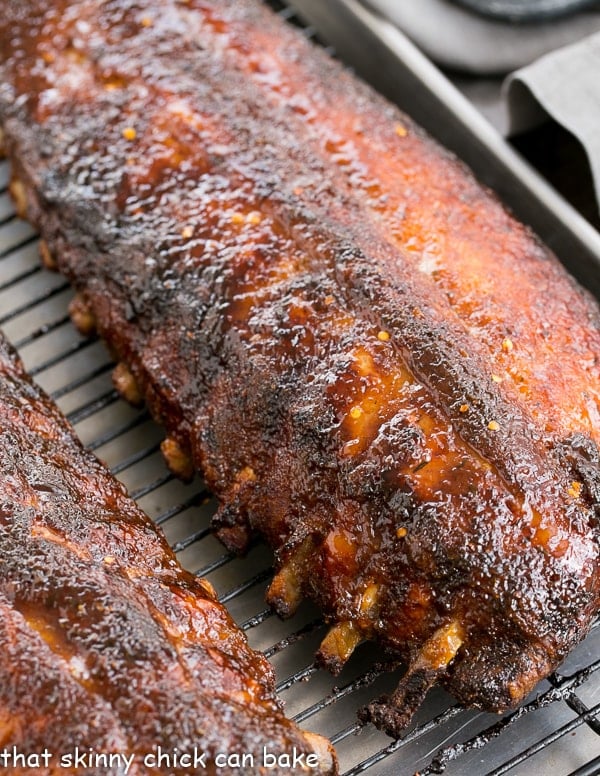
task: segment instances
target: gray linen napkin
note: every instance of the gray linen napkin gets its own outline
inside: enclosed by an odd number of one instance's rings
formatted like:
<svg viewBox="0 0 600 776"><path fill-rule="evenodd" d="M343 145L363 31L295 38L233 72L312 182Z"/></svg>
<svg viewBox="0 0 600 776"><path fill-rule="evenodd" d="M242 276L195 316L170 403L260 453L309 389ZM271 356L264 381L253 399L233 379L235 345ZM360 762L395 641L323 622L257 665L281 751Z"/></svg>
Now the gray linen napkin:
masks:
<svg viewBox="0 0 600 776"><path fill-rule="evenodd" d="M600 33L596 33L578 42L547 54L532 64L513 73L505 82L504 91L508 103L509 117L509 134L517 134L533 127L551 118L575 136L583 146L587 155L593 179L597 201L600 208Z"/></svg>

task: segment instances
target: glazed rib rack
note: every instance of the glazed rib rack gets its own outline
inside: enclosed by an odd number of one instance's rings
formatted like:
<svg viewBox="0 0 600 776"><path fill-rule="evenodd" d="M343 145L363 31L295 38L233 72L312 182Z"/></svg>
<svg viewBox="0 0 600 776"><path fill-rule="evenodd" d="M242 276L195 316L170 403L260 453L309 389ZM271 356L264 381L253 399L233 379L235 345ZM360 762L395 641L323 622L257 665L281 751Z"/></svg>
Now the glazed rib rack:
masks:
<svg viewBox="0 0 600 776"><path fill-rule="evenodd" d="M160 434L144 412L134 411L118 400L110 382L111 365L100 343L79 339L67 320L66 305L71 296L65 282L38 269L36 240L28 226L14 219L5 191L0 204L0 217L5 220L0 238L0 323L20 350L30 370L67 413L86 443L110 464L114 472L124 480L140 503L163 527L185 566L211 579L255 646L264 650L277 666L280 677L279 689L290 713L313 729L329 734L338 747L345 773L438 773L447 764L447 773L481 773L530 772L531 767L541 767L546 755L564 760L564 773L597 773L598 733L597 676L598 628L574 654L563 672L541 687L539 698L499 723L490 715L462 712L440 691L435 692L419 713L409 734L401 742L391 743L369 727L356 739L355 710L368 700L393 687L396 680L373 669L372 650L360 650L333 687L333 679L315 669L311 656L326 631L314 612L305 609L285 625L273 617L262 601L262 592L270 576L270 554L260 546L253 546L249 559L233 559L210 535L207 524L214 505L199 483L185 488L164 470L158 454ZM576 743L572 751L565 744L576 730Z"/></svg>
<svg viewBox="0 0 600 776"><path fill-rule="evenodd" d="M162 434L143 410L135 410L120 400L110 381L113 365L100 342L81 338L70 324L67 307L72 294L65 280L40 268L36 235L28 225L16 218L7 192L8 164L0 166L0 324L22 355L29 370L61 406L88 447L104 458L147 512L162 526L185 567L211 579L254 646L263 650L276 666L279 679L278 689L289 713L306 726L329 735L338 748L343 773L389 774L479 773L484 774L530 773L532 767L543 769L553 763L554 773L585 776L600 772L600 629L596 627L563 668L540 686L534 698L521 709L499 720L492 715L463 711L441 690L434 691L419 712L409 733L395 743L368 726L357 736L356 710L373 697L394 687L398 677L379 671L372 646L359 651L337 680L314 667L313 652L327 630L315 611L305 607L294 619L281 623L263 603L263 591L271 576L270 553L260 545L253 546L247 559L234 558L211 536L208 526L215 505L199 480L185 487L166 470L158 450ZM281 13L291 19L292 13L284 8Z"/></svg>

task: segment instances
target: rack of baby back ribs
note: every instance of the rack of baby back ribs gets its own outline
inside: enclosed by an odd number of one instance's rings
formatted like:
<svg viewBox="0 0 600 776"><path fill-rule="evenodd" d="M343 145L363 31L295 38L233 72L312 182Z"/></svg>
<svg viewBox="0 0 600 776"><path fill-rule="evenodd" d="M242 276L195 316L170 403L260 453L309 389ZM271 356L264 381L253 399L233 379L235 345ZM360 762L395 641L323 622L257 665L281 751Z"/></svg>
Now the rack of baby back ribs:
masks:
<svg viewBox="0 0 600 776"><path fill-rule="evenodd" d="M348 774L382 766L434 774L461 755L460 769L487 739L491 771L511 767L573 731L597 733L596 707L587 708L578 688L594 685L594 619L598 610L598 437L600 318L596 302L573 282L551 254L450 154L281 18L256 2L142 4L88 2L44 7L31 0L28 18L12 3L2 23L3 55L0 107L17 211L41 230L43 263L65 275L78 291L68 306L75 324L88 339L75 337L66 318L67 285L32 265L33 232L10 218L0 323L30 363L31 370L61 402L89 446L101 452L124 479L157 474L131 491L165 529L185 565L214 581L249 636L278 667L289 714L332 737ZM218 500L211 526L230 552L224 553L210 533L208 496L159 469L159 444L173 474L189 481L197 468ZM389 676L368 657L384 647L392 663L409 665L392 691ZM107 384L109 363L96 332L118 362L112 377L118 394L147 410L127 409ZM552 728L530 742L530 719L552 710ZM504 729L521 743L507 761L493 741ZM272 579L268 552L253 538L261 534L276 551ZM336 687L320 666L348 678ZM161 443L147 412L168 431ZM258 602L268 578L268 609ZM466 712L434 685L447 687ZM566 669L556 670L580 641Z"/></svg>

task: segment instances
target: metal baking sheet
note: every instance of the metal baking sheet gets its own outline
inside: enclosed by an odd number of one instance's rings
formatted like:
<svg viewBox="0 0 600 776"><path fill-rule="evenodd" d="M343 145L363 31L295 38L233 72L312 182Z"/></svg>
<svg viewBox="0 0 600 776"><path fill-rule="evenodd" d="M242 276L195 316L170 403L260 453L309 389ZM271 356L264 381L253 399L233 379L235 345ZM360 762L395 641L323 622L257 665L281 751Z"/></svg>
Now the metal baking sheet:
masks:
<svg viewBox="0 0 600 776"><path fill-rule="evenodd" d="M438 688L431 692L404 739L394 742L370 726L361 728L356 721L356 709L379 693L391 691L398 677L371 671L378 652L371 644L359 648L341 675L335 679L313 665L314 650L327 630L312 606L304 605L297 616L283 623L266 608L263 594L271 574L271 553L258 543L245 559L232 558L210 534L208 525L215 506L199 478L189 486L176 481L165 468L157 448L163 434L143 410L135 410L119 399L111 384L111 361L101 342L83 339L70 324L66 309L72 293L63 279L39 266L37 238L30 227L16 218L7 194L8 165L0 162L0 326L17 347L27 367L70 418L82 440L108 464L142 506L163 529L185 567L210 578L254 647L263 650L276 668L279 692L288 712L306 728L328 735L336 745L344 776L367 773L373 776L413 776L445 772L449 776L528 776L537 771L558 776L589 776L600 773L600 628L596 628L557 673L538 687L522 710L504 717L459 709L451 697ZM477 150L485 182L513 192L511 180L518 179L517 195L508 201L518 213L538 214L537 229L559 251L571 256L583 280L598 273L599 240L544 183L517 161L507 165L499 138L489 145L484 138L492 129L486 127ZM333 43L341 56L346 56L337 36L346 37L349 55L367 45L374 73L384 73L386 82L412 84L409 103L401 105L419 119L436 116L435 102L429 106L428 78L439 85L438 101L443 101L442 82L405 42L399 48L411 55L404 62L397 47L383 41L375 25L367 38L361 8L352 2L330 0L326 3L297 1L325 41ZM465 122L445 103L442 123L454 150L463 157ZM331 30L319 17L330 17ZM347 60L358 69L357 61L348 55ZM294 21L289 7L282 13ZM413 106L422 103L422 113Z"/></svg>

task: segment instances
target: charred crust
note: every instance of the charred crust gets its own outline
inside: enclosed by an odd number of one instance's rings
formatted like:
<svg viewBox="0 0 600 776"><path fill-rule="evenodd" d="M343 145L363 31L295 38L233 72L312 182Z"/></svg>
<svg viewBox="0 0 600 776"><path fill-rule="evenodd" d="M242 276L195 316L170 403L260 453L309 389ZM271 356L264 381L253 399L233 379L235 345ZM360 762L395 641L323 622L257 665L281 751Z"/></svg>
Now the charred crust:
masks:
<svg viewBox="0 0 600 776"><path fill-rule="evenodd" d="M582 485L581 494L591 506L596 528L600 530L600 450L593 440L583 434L576 434L556 444L559 454L571 472L573 479Z"/></svg>
<svg viewBox="0 0 600 776"><path fill-rule="evenodd" d="M533 688L541 676L545 675L559 664L563 656L557 652L553 654L551 649L533 640L529 643L515 634L513 643L506 636L499 633L495 639L484 634L476 633L471 635L471 643L457 659L443 680L443 684L464 706L492 710L500 714L520 703Z"/></svg>
<svg viewBox="0 0 600 776"><path fill-rule="evenodd" d="M245 554L248 550L251 539L251 532L246 519L236 503L222 503L219 507L211 522L212 527L216 535L229 551L239 555Z"/></svg>
<svg viewBox="0 0 600 776"><path fill-rule="evenodd" d="M316 661L318 666L326 670L334 676L338 676L344 668L346 661L342 660L336 655L334 653L326 652L320 649L316 653Z"/></svg>
<svg viewBox="0 0 600 776"><path fill-rule="evenodd" d="M225 547L231 552L237 555L244 555L247 551L249 547L251 539L251 535L247 526L243 525L233 525L229 526L226 525L214 528L215 534Z"/></svg>
<svg viewBox="0 0 600 776"><path fill-rule="evenodd" d="M400 738L410 723L415 709L403 709L391 704L387 696L383 696L358 710L358 718L363 724L370 723L390 736L395 739Z"/></svg>

